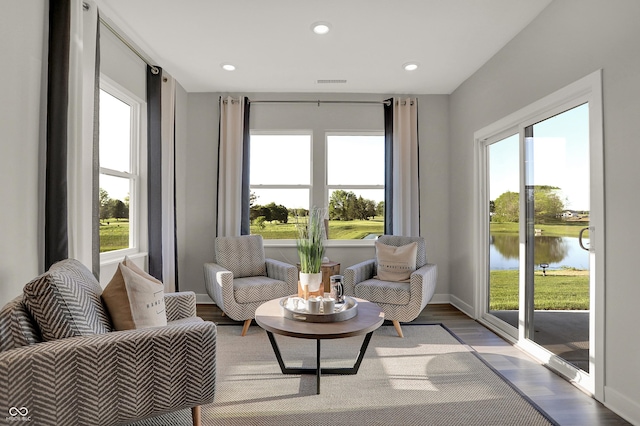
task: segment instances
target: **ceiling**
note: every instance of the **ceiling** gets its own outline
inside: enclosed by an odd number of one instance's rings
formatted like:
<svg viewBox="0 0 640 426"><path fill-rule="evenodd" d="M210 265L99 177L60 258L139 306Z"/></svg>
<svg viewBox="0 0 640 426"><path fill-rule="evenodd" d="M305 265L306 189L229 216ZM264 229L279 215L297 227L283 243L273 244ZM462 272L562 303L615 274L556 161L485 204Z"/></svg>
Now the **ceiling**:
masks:
<svg viewBox="0 0 640 426"><path fill-rule="evenodd" d="M174 76L188 92L274 92L416 94L449 94L477 70L535 18L552 0L220 0L96 0L103 16L158 65ZM318 21L329 22L331 31L321 36L312 32L311 24ZM420 68L410 72L402 69L406 62L417 62ZM237 66L235 71L225 71L220 67L225 62ZM346 80L346 83L319 83L318 80Z"/></svg>

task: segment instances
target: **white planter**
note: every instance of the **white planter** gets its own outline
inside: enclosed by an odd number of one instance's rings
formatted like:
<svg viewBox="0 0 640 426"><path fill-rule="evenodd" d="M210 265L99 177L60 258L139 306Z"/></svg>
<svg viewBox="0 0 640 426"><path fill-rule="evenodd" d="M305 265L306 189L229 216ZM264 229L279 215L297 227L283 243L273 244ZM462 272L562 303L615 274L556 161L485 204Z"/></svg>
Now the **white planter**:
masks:
<svg viewBox="0 0 640 426"><path fill-rule="evenodd" d="M320 288L321 283L322 285L322 272L318 273L301 273L299 274L300 278L300 283L303 289L307 287L309 292L317 292Z"/></svg>

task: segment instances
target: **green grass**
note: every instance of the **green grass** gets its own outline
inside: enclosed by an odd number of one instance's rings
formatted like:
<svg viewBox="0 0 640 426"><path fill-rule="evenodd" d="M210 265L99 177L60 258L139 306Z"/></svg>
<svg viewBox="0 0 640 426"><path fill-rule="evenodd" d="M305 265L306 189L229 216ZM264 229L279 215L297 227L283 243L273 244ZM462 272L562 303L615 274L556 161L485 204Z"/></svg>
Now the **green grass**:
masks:
<svg viewBox="0 0 640 426"><path fill-rule="evenodd" d="M123 220L109 219L100 222L100 253L104 252L122 249L129 247L129 223L127 219Z"/></svg>
<svg viewBox="0 0 640 426"><path fill-rule="evenodd" d="M329 221L329 239L361 239L370 234L383 235L384 223L382 218L376 218L371 220L335 221ZM275 223L265 223L265 228L261 229L257 226L251 225L251 234L258 234L262 235L264 239L295 239L298 235L295 225L295 220L290 218L288 224Z"/></svg>
<svg viewBox="0 0 640 426"><path fill-rule="evenodd" d="M560 271L548 271L547 276L543 276L541 272L536 272L534 279L535 292L534 297L534 310L589 310L589 278L588 271L562 270ZM490 272L490 310L518 310L518 286L519 272L515 270L495 270Z"/></svg>
<svg viewBox="0 0 640 426"><path fill-rule="evenodd" d="M558 223L548 224L535 224L534 228L542 230L542 236L573 237L578 237L580 230L588 226L590 222L586 221L563 221ZM510 222L508 223L504 223L492 222L490 225L490 234L499 233L518 234L519 230L519 224ZM586 230L582 237L588 238L590 233Z"/></svg>

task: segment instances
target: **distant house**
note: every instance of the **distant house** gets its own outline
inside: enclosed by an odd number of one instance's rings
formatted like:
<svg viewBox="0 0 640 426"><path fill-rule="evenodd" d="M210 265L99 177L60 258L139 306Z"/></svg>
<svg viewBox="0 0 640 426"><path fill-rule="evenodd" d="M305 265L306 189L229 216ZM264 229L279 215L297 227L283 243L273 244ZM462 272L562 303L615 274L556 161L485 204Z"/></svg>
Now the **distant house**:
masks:
<svg viewBox="0 0 640 426"><path fill-rule="evenodd" d="M579 216L579 215L576 211L566 210L568 211L564 211L561 216L563 219L574 218L578 218Z"/></svg>

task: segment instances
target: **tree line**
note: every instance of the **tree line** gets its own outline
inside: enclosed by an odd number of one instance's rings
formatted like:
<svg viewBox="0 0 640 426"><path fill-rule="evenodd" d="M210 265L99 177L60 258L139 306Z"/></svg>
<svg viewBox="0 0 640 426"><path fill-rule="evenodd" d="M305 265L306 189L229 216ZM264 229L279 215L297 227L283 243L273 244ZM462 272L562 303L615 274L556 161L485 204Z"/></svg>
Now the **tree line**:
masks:
<svg viewBox="0 0 640 426"><path fill-rule="evenodd" d="M332 193L329 202L329 220L336 220L346 221L355 220L369 220L376 216L380 216L384 215L384 202L376 202L372 200L366 199L350 191L337 190ZM266 222L276 221L287 224L290 216L307 217L309 213L308 209L296 208L290 209L282 205L272 202L266 205L260 205L256 204L257 197L254 193L250 193L250 219L252 223L261 226Z"/></svg>
<svg viewBox="0 0 640 426"><path fill-rule="evenodd" d="M543 223L555 220L560 216L565 209L565 204L558 194L560 188L551 186L541 185L537 185L532 188L535 221L538 223ZM491 220L494 222L519 222L520 201L518 192L507 191L494 200L490 201Z"/></svg>
<svg viewBox="0 0 640 426"><path fill-rule="evenodd" d="M100 220L112 219L129 219L129 197L127 196L124 201L110 198L108 192L102 188L99 188L99 204L100 202L99 212Z"/></svg>

